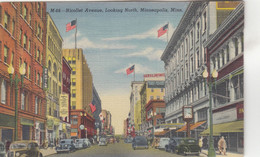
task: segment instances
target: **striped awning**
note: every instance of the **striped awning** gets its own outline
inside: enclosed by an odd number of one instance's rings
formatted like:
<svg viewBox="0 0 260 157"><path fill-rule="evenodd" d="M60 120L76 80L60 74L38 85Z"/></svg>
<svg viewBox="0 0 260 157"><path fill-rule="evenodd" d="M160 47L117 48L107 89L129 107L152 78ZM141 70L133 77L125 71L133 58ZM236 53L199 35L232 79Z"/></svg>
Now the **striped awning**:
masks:
<svg viewBox="0 0 260 157"><path fill-rule="evenodd" d="M193 130L205 123L207 122L205 121L200 121L202 122L193 123L195 124L190 124L190 130ZM187 126L186 125L184 126L175 132L182 132L187 130Z"/></svg>

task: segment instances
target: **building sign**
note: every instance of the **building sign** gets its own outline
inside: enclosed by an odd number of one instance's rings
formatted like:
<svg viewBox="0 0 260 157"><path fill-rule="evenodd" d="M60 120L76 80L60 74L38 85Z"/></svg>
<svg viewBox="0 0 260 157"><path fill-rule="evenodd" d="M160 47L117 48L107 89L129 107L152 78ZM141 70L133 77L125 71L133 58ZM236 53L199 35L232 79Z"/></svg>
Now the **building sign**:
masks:
<svg viewBox="0 0 260 157"><path fill-rule="evenodd" d="M48 87L48 68L44 67L43 70L43 89L47 89Z"/></svg>
<svg viewBox="0 0 260 157"><path fill-rule="evenodd" d="M236 106L237 112L237 119L240 120L244 119L244 105L242 104L240 104Z"/></svg>
<svg viewBox="0 0 260 157"><path fill-rule="evenodd" d="M150 81L146 84L148 84L148 88L165 88L165 82L163 81Z"/></svg>
<svg viewBox="0 0 260 157"><path fill-rule="evenodd" d="M232 108L221 112L214 113L213 116L213 124L216 124L229 122L237 120L237 112L236 108Z"/></svg>
<svg viewBox="0 0 260 157"><path fill-rule="evenodd" d="M68 94L64 93L63 92L60 96L60 116L63 117L68 117L68 110L69 106L68 108L69 102L69 98Z"/></svg>
<svg viewBox="0 0 260 157"><path fill-rule="evenodd" d="M144 76L143 76L145 81L152 80L160 80L164 81L165 79L165 73L158 73L154 74L144 74Z"/></svg>

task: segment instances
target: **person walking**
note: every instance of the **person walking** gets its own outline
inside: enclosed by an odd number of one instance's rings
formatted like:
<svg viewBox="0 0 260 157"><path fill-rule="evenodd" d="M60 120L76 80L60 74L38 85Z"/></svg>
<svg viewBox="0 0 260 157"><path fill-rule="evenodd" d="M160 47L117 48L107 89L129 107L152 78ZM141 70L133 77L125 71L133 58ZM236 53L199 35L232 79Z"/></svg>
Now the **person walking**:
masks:
<svg viewBox="0 0 260 157"><path fill-rule="evenodd" d="M222 136L219 141L218 144L219 153L222 154L223 152L223 155L226 155L226 149L227 147L226 142L223 136Z"/></svg>
<svg viewBox="0 0 260 157"><path fill-rule="evenodd" d="M202 136L199 140L199 142L200 152L201 152L203 145L203 138Z"/></svg>

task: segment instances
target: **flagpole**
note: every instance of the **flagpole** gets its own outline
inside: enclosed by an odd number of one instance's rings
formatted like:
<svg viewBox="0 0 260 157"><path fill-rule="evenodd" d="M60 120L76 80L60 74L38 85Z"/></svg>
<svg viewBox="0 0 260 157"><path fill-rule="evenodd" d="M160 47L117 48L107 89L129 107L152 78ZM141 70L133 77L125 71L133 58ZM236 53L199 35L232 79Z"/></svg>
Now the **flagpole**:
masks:
<svg viewBox="0 0 260 157"><path fill-rule="evenodd" d="M168 37L169 27L169 23L168 21L168 25L167 36L167 44L168 42Z"/></svg>
<svg viewBox="0 0 260 157"><path fill-rule="evenodd" d="M134 82L135 80L135 64L134 66Z"/></svg>
<svg viewBox="0 0 260 157"><path fill-rule="evenodd" d="M75 38L75 49L77 49L77 37L76 39L77 31L77 24L78 26L77 21L77 17L76 19L76 25Z"/></svg>

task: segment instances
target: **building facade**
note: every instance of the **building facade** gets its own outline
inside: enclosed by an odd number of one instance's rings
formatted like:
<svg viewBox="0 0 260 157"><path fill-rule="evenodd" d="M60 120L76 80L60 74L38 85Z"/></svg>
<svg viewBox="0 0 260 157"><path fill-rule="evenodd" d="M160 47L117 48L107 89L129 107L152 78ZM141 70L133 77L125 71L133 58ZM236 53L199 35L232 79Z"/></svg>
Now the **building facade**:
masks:
<svg viewBox="0 0 260 157"><path fill-rule="evenodd" d="M71 78L71 119L72 123L71 128L71 137L76 137L81 138L93 136L95 132L94 129L94 125L95 121L89 105L92 101L93 97L93 89L92 84L93 86L92 76L82 49L63 49L62 52L63 56L65 57L72 69ZM84 124L85 131L80 130L78 126L82 124Z"/></svg>
<svg viewBox="0 0 260 157"><path fill-rule="evenodd" d="M69 64L65 58L63 56L62 59L62 95L60 98L60 116L63 121L63 128L64 136L63 134L62 138L70 138L71 130L71 122L70 118L71 114L71 72L72 70ZM63 97L64 95L64 99Z"/></svg>
<svg viewBox="0 0 260 157"><path fill-rule="evenodd" d="M140 104L139 102L139 107L137 102L140 101L140 90L143 84L143 81L132 81L131 86L130 104L130 118L131 124L133 124L135 126L136 130L139 130L139 126L140 127L137 121L141 118L140 115L141 117L141 113L140 111L138 112L136 111L140 108Z"/></svg>
<svg viewBox="0 0 260 157"><path fill-rule="evenodd" d="M244 4L242 1L237 7L223 22L216 31L207 41L205 44L205 50L207 53L207 68L210 74L214 69L218 71L218 77L215 83L216 85L213 89L213 135L217 136L224 136L228 144L228 150L243 153L244 147L244 87L244 65L243 57L244 51ZM201 134L208 134L210 130L206 130Z"/></svg>
<svg viewBox="0 0 260 157"><path fill-rule="evenodd" d="M203 121L208 121L209 109L208 92L204 78L202 76L202 72L207 68L207 54L204 49L203 44L208 40L209 36L213 34L226 17L235 9L239 2L230 2L227 4L224 2L191 2L188 6L180 22L172 36L166 48L161 57L165 64L165 69L166 79L165 83L166 93L166 115L165 117L166 123L183 123L182 111L182 107L187 105L189 106L193 106L194 116L193 124ZM197 130L194 128L191 132L191 136L198 138L199 134L204 130Z"/></svg>
<svg viewBox="0 0 260 157"><path fill-rule="evenodd" d="M145 107L147 103L151 100L164 100L165 96L165 75L163 74L145 74L144 77L144 82L142 86L140 91L141 113L141 131L144 132L142 133L147 132L148 127L148 123L146 121L146 111Z"/></svg>
<svg viewBox="0 0 260 157"><path fill-rule="evenodd" d="M28 2L24 3L20 2L13 2L11 3L1 3L0 6L0 63L0 96L1 100L0 105L0 140L3 141L7 140L12 142L15 138L15 132L17 132L17 140L36 140L40 145L45 139L45 127L46 121L45 117L46 113L46 105L45 94L42 83L43 69L45 65L46 47L46 3L42 2ZM23 87L20 82L15 83L16 77L21 79L19 71L20 66L25 69L25 73L23 81ZM12 83L10 80L9 74L7 69L11 66L14 68L12 77ZM16 121L15 114L18 117Z"/></svg>
<svg viewBox="0 0 260 157"><path fill-rule="evenodd" d="M62 126L62 122L60 119L60 96L62 92L62 44L63 40L56 26L49 13L47 13L47 26L46 47L46 67L48 70L48 90L46 91L47 103L47 115L46 113L47 121L47 125L46 129L48 142L56 144L56 141L60 138L61 138L62 131L60 126Z"/></svg>
<svg viewBox="0 0 260 157"><path fill-rule="evenodd" d="M101 131L101 127L102 127L101 121L99 117L100 114L102 110L101 100L97 91L93 83L93 100L92 102L94 106L95 104L96 109L94 113L95 124L95 128L97 131L97 135L100 135Z"/></svg>

